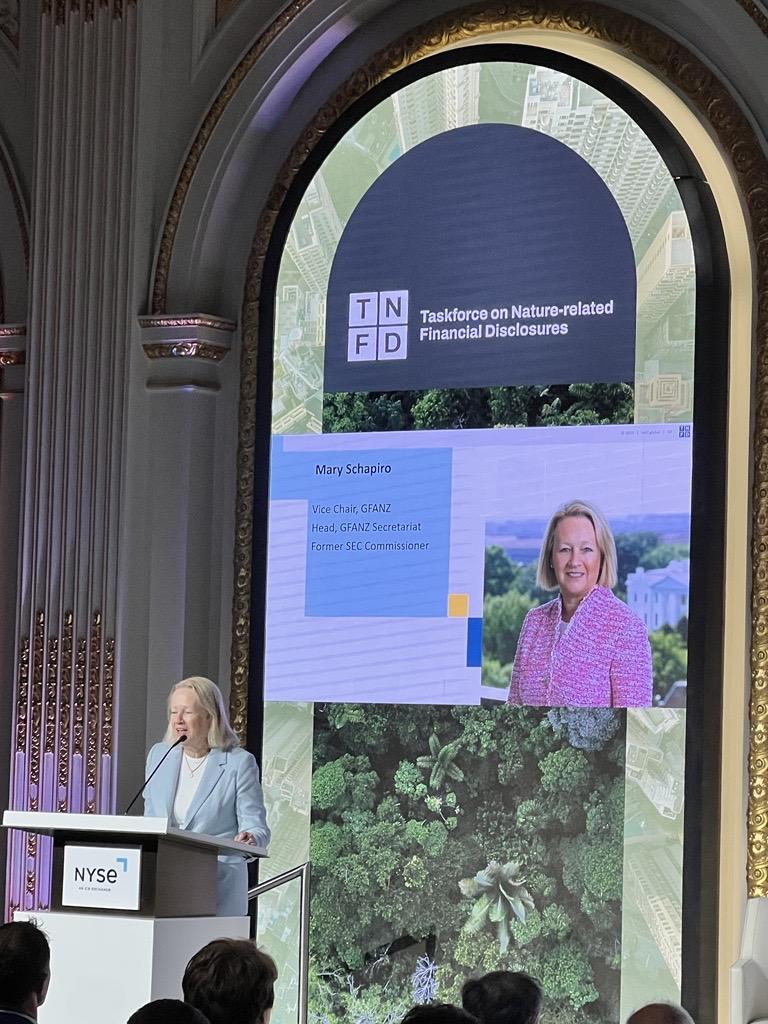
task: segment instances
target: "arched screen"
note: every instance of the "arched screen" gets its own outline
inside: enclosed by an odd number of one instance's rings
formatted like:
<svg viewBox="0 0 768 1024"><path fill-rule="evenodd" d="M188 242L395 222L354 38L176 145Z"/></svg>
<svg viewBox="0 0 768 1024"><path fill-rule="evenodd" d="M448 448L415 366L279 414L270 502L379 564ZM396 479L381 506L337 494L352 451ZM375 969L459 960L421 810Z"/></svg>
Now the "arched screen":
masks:
<svg viewBox="0 0 768 1024"><path fill-rule="evenodd" d="M619 105L586 83L552 68L496 59L433 70L390 94L351 125L305 188L287 234L276 287L264 665L264 777L273 835L270 874L312 858L310 1017L318 1021L396 1021L414 1001L453 1001L469 973L508 967L539 977L546 993L545 1022L615 1022L647 999L680 1000L684 785L696 272L689 225L675 182L650 139ZM276 1017L295 1019L296 900L291 893L273 899L261 912L258 937L284 961Z"/></svg>

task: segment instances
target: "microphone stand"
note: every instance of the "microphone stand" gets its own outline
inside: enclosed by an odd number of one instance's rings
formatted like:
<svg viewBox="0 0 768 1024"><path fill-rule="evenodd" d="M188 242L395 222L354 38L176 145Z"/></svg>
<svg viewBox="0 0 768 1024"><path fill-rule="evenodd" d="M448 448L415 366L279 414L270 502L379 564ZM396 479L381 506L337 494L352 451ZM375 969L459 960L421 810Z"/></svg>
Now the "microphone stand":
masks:
<svg viewBox="0 0 768 1024"><path fill-rule="evenodd" d="M187 740L187 735L181 735L166 752L135 795L128 805L124 813L127 814L141 795L146 787L165 760L176 747Z"/></svg>

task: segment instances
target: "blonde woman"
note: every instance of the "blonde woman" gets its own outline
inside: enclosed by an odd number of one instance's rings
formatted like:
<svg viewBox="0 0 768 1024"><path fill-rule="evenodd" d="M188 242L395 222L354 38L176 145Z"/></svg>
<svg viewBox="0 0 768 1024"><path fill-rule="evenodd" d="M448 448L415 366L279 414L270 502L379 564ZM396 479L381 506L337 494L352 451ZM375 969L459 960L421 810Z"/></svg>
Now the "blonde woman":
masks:
<svg viewBox="0 0 768 1024"><path fill-rule="evenodd" d="M240 747L239 740L228 720L221 691L212 681L204 677L194 676L176 683L168 696L168 723L163 742L153 745L147 760L147 777L152 772L172 745L182 736L187 737L166 759L144 790L145 815L169 817L178 828L266 847L270 837L257 764L252 754ZM247 868L243 858L236 856L219 856L217 903L217 916L245 916L247 912Z"/></svg>
<svg viewBox="0 0 768 1024"><path fill-rule="evenodd" d="M559 590L559 597L529 612L522 626L513 668L507 703L528 705L613 707L648 706L652 703L652 659L647 631L642 620L611 592L617 581L617 560L614 538L606 520L596 506L575 499L557 509L548 525L538 562L537 584L544 589Z"/></svg>

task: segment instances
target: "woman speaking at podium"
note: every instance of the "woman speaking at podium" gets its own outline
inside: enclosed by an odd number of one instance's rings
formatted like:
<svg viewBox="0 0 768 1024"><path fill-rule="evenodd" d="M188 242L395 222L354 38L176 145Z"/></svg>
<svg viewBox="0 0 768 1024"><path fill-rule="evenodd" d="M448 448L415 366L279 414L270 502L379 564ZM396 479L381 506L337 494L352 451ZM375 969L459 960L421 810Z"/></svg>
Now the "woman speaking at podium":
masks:
<svg viewBox="0 0 768 1024"><path fill-rule="evenodd" d="M163 741L152 746L147 759L147 777L157 767L164 756L168 755L144 790L144 812L146 816L168 817L175 826L192 831L266 847L270 837L257 764L252 754L240 747L239 740L228 720L221 691L210 679L194 676L176 683L168 696L168 725ZM247 866L242 857L221 855L218 859L217 916L245 916L247 912Z"/></svg>

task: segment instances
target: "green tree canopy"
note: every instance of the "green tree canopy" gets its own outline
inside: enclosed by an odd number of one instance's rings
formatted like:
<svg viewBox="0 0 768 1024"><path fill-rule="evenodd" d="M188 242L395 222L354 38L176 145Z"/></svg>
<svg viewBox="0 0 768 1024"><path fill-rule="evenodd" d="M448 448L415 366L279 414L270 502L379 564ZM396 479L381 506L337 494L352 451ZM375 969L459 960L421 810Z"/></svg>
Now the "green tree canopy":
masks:
<svg viewBox="0 0 768 1024"><path fill-rule="evenodd" d="M348 704L315 706L315 765L310 848L312 875L311 951L315 965L310 1005L331 1024L364 1020L384 1024L392 1007L410 1001L426 948L438 1000L456 998L468 968L475 970L526 970L543 982L551 1020L564 1024L566 1011L576 1024L601 1024L612 1017L618 995L616 942L619 935L623 836L623 741L602 719L586 722L552 721L548 710L504 705L489 707L457 706L390 707ZM588 742L580 749L571 744L569 727ZM434 769L440 768L440 789L428 788Z"/></svg>
<svg viewBox="0 0 768 1024"><path fill-rule="evenodd" d="M690 554L690 547L686 544L672 544L660 543L642 556L639 562L639 566L648 569L665 568L672 560L680 560L689 558Z"/></svg>
<svg viewBox="0 0 768 1024"><path fill-rule="evenodd" d="M569 793L573 794L583 792L587 785L591 774L589 761L582 751L569 747L562 747L546 755L540 762L541 776L541 783L544 789L552 792Z"/></svg>
<svg viewBox="0 0 768 1024"><path fill-rule="evenodd" d="M500 596L506 593L514 584L518 575L518 568L508 557L502 548L496 545L492 545L485 548L484 593L489 596Z"/></svg>
<svg viewBox="0 0 768 1024"><path fill-rule="evenodd" d="M313 804L323 810L350 806L355 807L372 807L375 801L374 789L378 779L376 773L370 770L370 763L367 756L354 756L348 753L335 760L321 766L314 771L312 782L312 794Z"/></svg>
<svg viewBox="0 0 768 1024"><path fill-rule="evenodd" d="M664 696L675 681L687 679L687 645L679 631L668 626L663 626L658 630L651 632L649 636L652 651L654 686L656 692Z"/></svg>
<svg viewBox="0 0 768 1024"><path fill-rule="evenodd" d="M520 386L466 389L454 388L377 393L325 393L323 400L323 429L324 433L380 431L391 429L403 430L444 429L625 423L632 423L634 414L634 394L631 384L587 384Z"/></svg>
<svg viewBox="0 0 768 1024"><path fill-rule="evenodd" d="M629 573L633 572L640 564L642 559L660 543L657 533L647 532L620 533L615 535L615 540L617 555L617 573L619 584L616 591L622 596L626 596L626 579Z"/></svg>
<svg viewBox="0 0 768 1024"><path fill-rule="evenodd" d="M511 591L502 595L486 597L484 603L483 630L483 651L486 656L497 661L503 665L513 663L520 632L525 616L533 606L533 602L527 597L515 591Z"/></svg>

